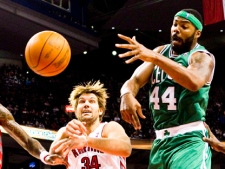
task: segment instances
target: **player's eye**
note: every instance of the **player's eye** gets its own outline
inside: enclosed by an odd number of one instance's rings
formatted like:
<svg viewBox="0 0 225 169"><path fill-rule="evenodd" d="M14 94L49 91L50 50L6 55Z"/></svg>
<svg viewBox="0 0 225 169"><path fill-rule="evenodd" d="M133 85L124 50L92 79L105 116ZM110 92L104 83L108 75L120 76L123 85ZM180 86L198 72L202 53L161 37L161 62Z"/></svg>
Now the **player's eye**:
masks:
<svg viewBox="0 0 225 169"><path fill-rule="evenodd" d="M95 103L97 101L93 100L88 101L91 103Z"/></svg>
<svg viewBox="0 0 225 169"><path fill-rule="evenodd" d="M85 103L85 100L79 100L78 103L81 103L79 104L84 103Z"/></svg>

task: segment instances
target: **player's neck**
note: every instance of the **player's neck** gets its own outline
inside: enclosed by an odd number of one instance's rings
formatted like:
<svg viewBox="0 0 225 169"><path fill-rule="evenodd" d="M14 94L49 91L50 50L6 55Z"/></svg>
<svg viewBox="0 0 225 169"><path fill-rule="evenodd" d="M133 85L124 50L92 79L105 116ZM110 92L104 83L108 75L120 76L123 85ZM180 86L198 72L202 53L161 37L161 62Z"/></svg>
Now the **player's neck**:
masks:
<svg viewBox="0 0 225 169"><path fill-rule="evenodd" d="M187 52L180 52L182 53L175 52L173 49L172 52L173 57L175 57L179 55L190 51L198 46L198 45L197 41L196 43L193 43L189 50L185 51Z"/></svg>

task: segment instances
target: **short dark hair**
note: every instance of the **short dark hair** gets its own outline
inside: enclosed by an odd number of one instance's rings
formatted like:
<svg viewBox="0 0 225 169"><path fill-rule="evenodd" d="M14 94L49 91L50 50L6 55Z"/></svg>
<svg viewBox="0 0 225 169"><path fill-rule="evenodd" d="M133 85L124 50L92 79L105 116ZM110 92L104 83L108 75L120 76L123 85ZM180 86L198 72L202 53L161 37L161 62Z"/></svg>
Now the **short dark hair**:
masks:
<svg viewBox="0 0 225 169"><path fill-rule="evenodd" d="M201 23L203 26L203 20L201 15L197 10L193 9L182 9L182 11L185 11L195 16Z"/></svg>

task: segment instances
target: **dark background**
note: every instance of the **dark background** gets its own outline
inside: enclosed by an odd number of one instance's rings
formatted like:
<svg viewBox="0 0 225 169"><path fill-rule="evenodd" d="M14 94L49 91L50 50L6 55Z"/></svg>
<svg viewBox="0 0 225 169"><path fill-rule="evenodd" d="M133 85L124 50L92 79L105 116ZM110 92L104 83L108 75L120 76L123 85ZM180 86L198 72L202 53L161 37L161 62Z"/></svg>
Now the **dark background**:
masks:
<svg viewBox="0 0 225 169"><path fill-rule="evenodd" d="M52 30L60 33L67 38L72 50L72 59L70 65L76 67L84 66L91 69L94 64L99 71L126 72L131 75L129 68L133 69L141 62L135 63L135 66L129 65L124 65L124 60L112 55L112 50L117 50L118 53L125 52L115 48L115 43L123 42L117 36L118 32L131 37L135 35L139 42L152 49L157 46L165 44L170 42L170 29L174 15L178 11L184 8L192 8L198 10L203 15L202 0L117 0L87 0L71 1L71 11L65 11L40 0L35 0L31 1L25 0L9 0L7 1L0 1L0 18L1 22L0 27L0 35L1 39L0 44L0 50L4 50L12 52L19 58L24 59L24 52L26 44L33 35L44 30ZM217 77L223 70L223 63L225 36L225 20L217 23L209 25L205 25L202 35L198 42L203 45L211 52L215 55L216 63L215 79L224 82L223 78ZM85 56L82 54L85 49L90 53Z"/></svg>
<svg viewBox="0 0 225 169"><path fill-rule="evenodd" d="M116 50L118 53L125 52L115 48L115 43L123 42L117 38L117 32L131 37L135 35L138 41L147 47L152 49L157 46L165 44L170 42L170 29L174 15L178 11L184 8L193 8L199 11L203 16L202 0L77 0L71 1L71 11L65 11L40 0L0 0L0 18L1 22L0 27L0 50L5 51L10 51L13 55L13 59L21 60L26 70L31 71L27 66L25 61L24 54L25 47L27 42L34 34L44 30L53 30L58 32L65 36L71 46L72 54L71 62L65 71L56 77L62 77L72 71L81 76L86 80L92 77L106 76L110 75L118 81L123 82L130 77L133 71L141 62L140 60L128 65L124 63L124 60L112 55L112 50ZM205 26L201 37L198 42L205 46L209 51L215 55L216 61L216 66L214 79L212 85L216 87L213 92L217 90L217 86L224 88L225 83L223 75L225 69L223 65L223 58L225 54L224 48L225 38L225 21L214 24ZM4 163L9 162L14 164L13 169L23 162L28 163L32 158L14 142L11 138L3 135L4 153L8 156ZM134 150L132 156L128 158L128 162L133 163L135 159L136 168L146 167L148 158L148 150ZM222 167L224 156L219 153L213 152L213 162L216 168ZM71 79L67 78L64 83L77 83L76 79ZM49 143L42 140L40 140L48 149ZM84 50L88 51L87 55L82 54ZM116 94L119 95L119 88Z"/></svg>

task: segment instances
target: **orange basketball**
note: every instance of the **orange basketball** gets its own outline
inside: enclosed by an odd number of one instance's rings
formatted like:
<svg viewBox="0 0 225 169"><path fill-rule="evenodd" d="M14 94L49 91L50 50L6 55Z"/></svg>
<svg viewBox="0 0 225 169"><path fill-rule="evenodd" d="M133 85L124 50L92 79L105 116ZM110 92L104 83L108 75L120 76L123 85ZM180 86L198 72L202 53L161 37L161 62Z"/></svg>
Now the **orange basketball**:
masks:
<svg viewBox="0 0 225 169"><path fill-rule="evenodd" d="M65 38L60 34L56 32L52 31L43 31L38 33L31 37L26 46L25 51L25 58L27 63L31 70L32 70L36 73L42 76L48 77L57 75L64 71L65 69L68 65L70 61L71 57L71 50L69 44Z"/></svg>

